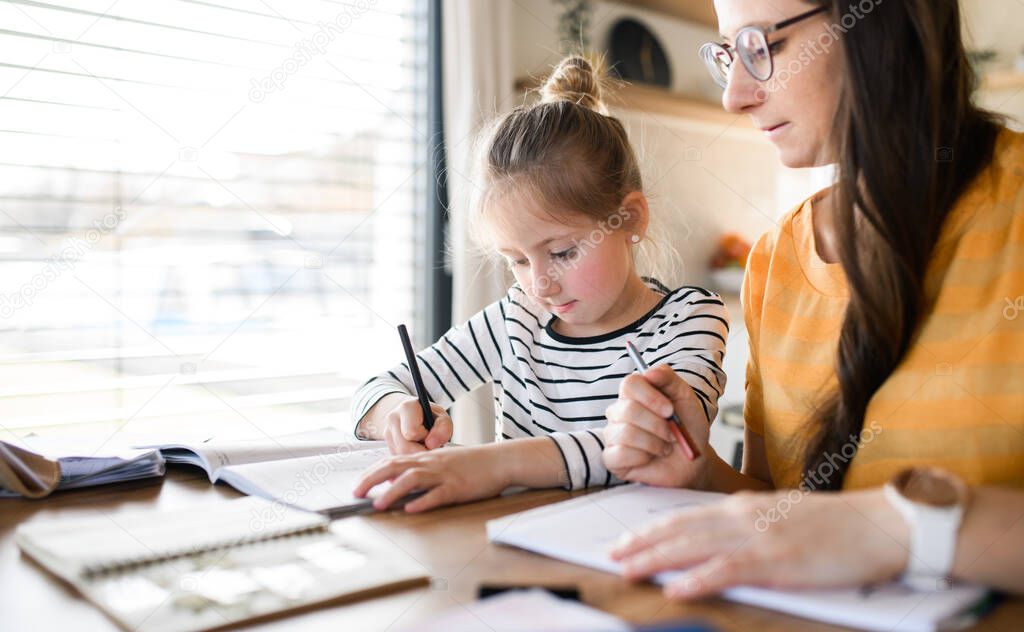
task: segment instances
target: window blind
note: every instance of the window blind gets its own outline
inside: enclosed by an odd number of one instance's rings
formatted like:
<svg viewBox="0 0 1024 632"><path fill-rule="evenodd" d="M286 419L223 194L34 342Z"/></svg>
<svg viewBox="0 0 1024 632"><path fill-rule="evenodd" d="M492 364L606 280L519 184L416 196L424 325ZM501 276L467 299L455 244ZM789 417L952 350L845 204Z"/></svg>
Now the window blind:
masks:
<svg viewBox="0 0 1024 632"><path fill-rule="evenodd" d="M239 427L266 433L341 422L355 384L399 357L381 350L398 341L393 326L403 321L418 329L416 275L423 258L424 218L430 183L426 146L428 8L425 0L258 0L34 1L0 1L0 424L5 431L80 424L130 430Z"/></svg>

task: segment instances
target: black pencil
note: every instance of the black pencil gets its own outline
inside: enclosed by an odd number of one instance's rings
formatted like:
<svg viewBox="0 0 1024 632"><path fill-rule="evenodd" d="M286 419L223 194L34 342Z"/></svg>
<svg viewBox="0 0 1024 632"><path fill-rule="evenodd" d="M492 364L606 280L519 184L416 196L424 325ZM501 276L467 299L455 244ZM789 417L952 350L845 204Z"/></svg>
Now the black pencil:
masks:
<svg viewBox="0 0 1024 632"><path fill-rule="evenodd" d="M435 420L430 405L418 366L417 357L414 352L408 332L405 325L401 324L398 329L416 392L423 414L423 422L424 426L428 431L432 429Z"/></svg>

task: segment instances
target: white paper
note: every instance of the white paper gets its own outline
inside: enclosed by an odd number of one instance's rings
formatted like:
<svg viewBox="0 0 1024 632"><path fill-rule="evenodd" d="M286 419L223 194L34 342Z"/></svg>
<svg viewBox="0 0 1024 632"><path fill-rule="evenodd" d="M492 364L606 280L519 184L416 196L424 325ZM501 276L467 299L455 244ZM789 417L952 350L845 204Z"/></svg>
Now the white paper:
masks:
<svg viewBox="0 0 1024 632"><path fill-rule="evenodd" d="M686 490L627 485L487 522L489 541L518 547L581 565L621 575L621 567L610 559L608 551L623 533L636 531L668 512L720 500L725 495ZM915 592L899 584L895 583L869 590L853 589L796 591L781 591L750 587L740 587L728 590L723 596L732 600L826 622L872 630L929 632L963 625L955 616L985 598L986 591L983 587L959 585L945 591L933 593ZM679 576L679 572L658 574L653 580L663 584Z"/></svg>
<svg viewBox="0 0 1024 632"><path fill-rule="evenodd" d="M628 632L633 628L620 619L575 601L559 598L547 591L538 589L505 592L489 598L454 607L428 622L418 623L406 630L421 632L526 632L542 630L546 632Z"/></svg>

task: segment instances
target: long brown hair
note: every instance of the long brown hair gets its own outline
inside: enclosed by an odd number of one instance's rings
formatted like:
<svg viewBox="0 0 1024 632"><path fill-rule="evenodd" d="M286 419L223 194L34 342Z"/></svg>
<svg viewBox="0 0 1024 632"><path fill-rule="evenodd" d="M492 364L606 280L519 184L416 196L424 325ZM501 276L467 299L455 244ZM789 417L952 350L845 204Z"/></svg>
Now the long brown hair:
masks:
<svg viewBox="0 0 1024 632"><path fill-rule="evenodd" d="M976 107L972 101L976 80L962 42L960 8L957 0L901 0L897 2L873 2L873 9L842 35L843 92L831 142L839 168L834 208L840 262L848 282L850 296L840 331L836 364L839 387L814 413L804 456L804 476L817 482L827 460L836 471L815 488L841 489L849 464L849 444L855 451L868 402L905 356L925 309L924 277L945 218L972 180L990 163L999 126L996 117ZM832 24L841 24L849 0L807 0L811 3L830 7Z"/></svg>

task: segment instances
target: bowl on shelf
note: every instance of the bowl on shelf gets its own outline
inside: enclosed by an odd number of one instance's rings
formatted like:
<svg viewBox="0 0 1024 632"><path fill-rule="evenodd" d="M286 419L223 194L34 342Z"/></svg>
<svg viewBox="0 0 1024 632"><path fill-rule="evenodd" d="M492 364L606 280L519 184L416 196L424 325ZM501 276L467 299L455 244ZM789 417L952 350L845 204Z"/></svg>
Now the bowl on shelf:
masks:
<svg viewBox="0 0 1024 632"><path fill-rule="evenodd" d="M744 273L744 269L739 267L712 268L709 274L711 288L721 294L739 294L741 290Z"/></svg>

